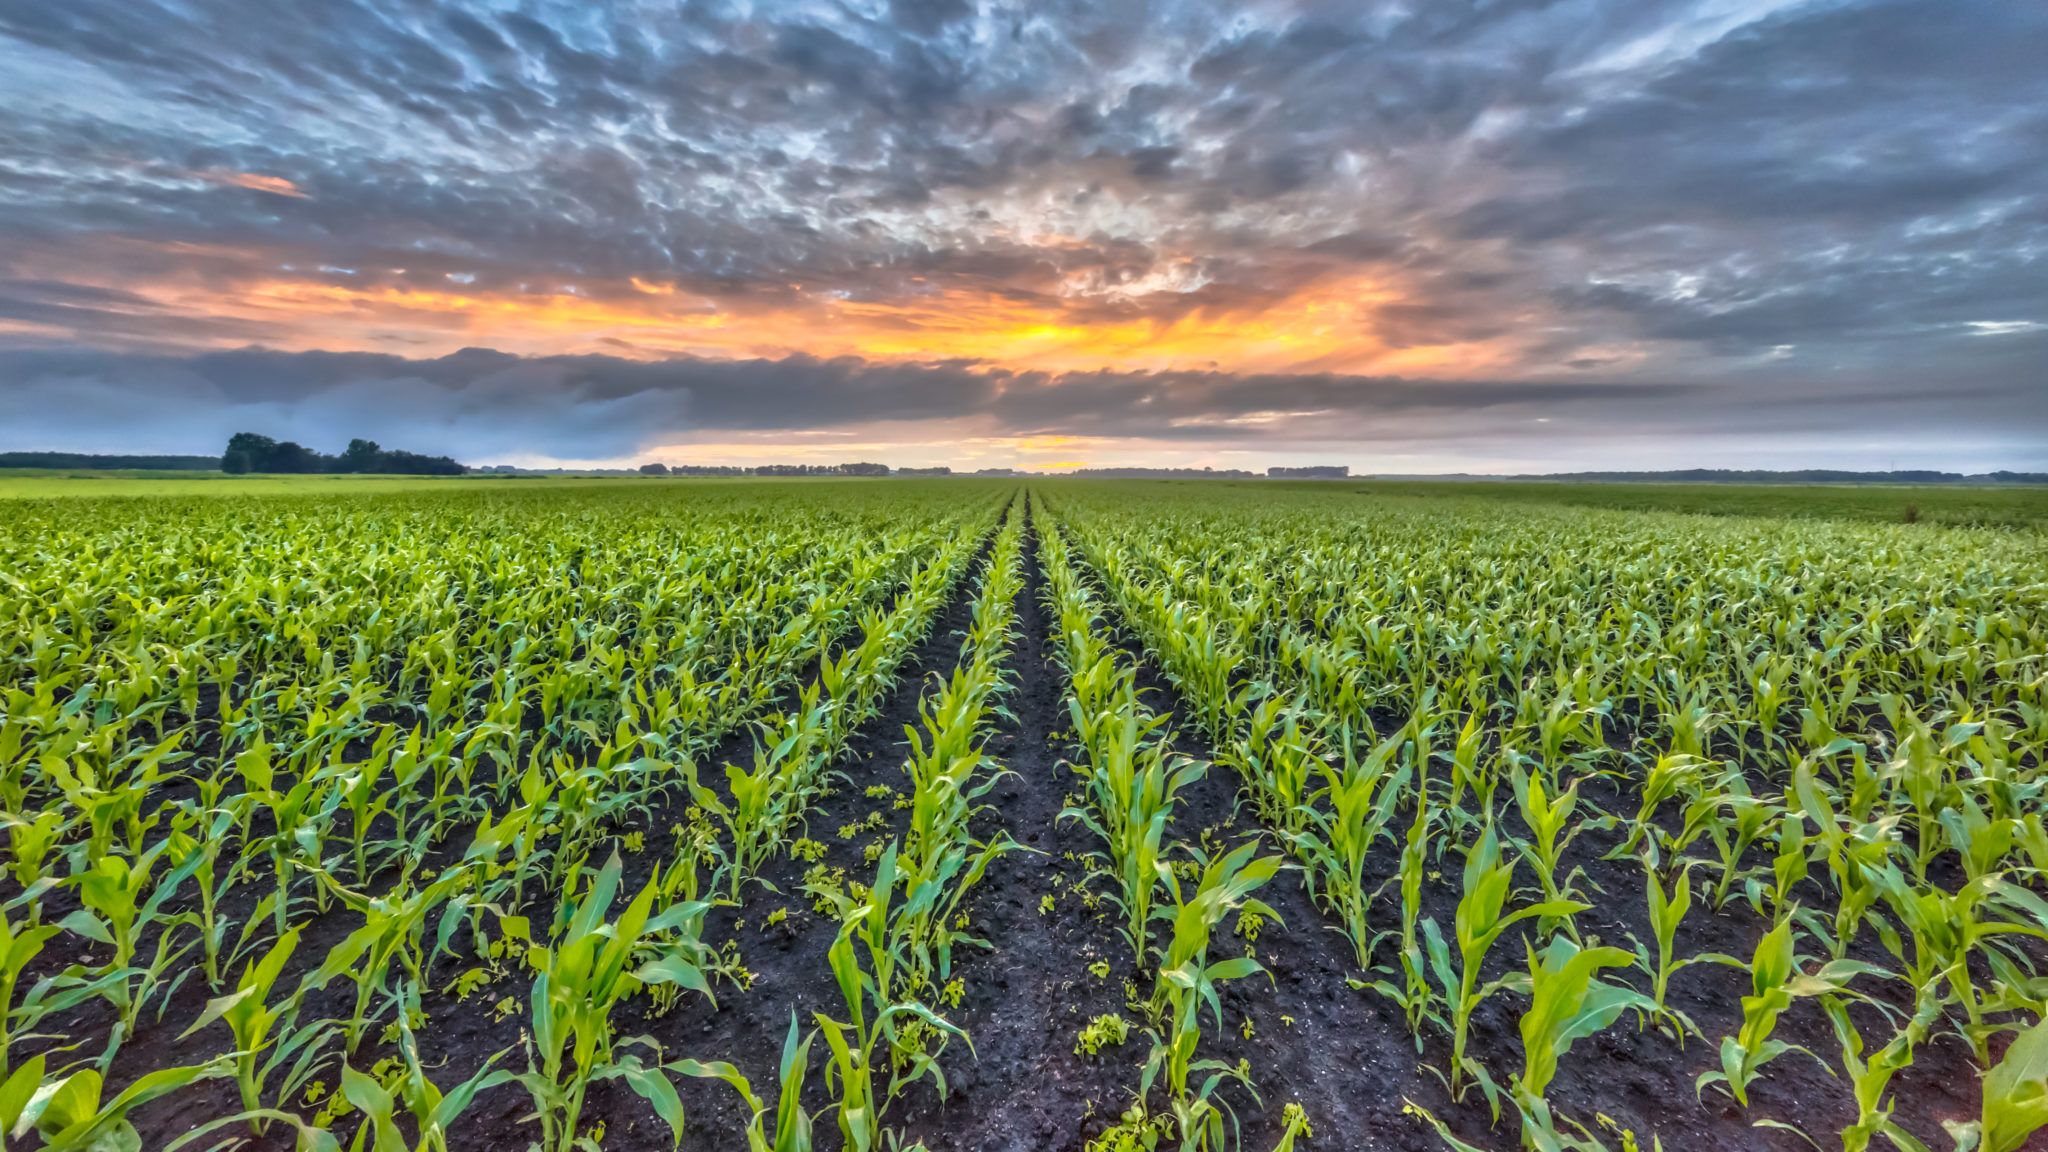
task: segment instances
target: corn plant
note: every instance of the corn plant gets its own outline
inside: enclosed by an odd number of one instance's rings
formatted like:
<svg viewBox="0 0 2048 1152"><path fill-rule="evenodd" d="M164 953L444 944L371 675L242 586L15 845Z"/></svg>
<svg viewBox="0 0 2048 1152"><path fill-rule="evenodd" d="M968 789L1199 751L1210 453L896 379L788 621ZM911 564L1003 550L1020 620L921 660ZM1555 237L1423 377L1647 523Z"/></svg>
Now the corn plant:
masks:
<svg viewBox="0 0 2048 1152"><path fill-rule="evenodd" d="M1138 705L1128 668L1116 672L1118 683L1102 713L1089 715L1080 710L1077 698L1069 701L1089 759L1081 769L1089 806L1071 806L1061 813L1061 819L1075 821L1096 834L1105 846L1095 857L1118 886L1112 898L1123 911L1122 933L1141 963L1150 951L1149 930L1156 894L1168 870L1164 866L1166 828L1179 792L1203 776L1206 766L1170 752L1163 731L1165 720ZM1094 675L1111 665L1107 655L1083 675Z"/></svg>
<svg viewBox="0 0 2048 1152"><path fill-rule="evenodd" d="M210 1000L201 1015L180 1038L188 1038L218 1020L226 1023L235 1042L232 1067L242 1104L251 1119L252 1129L261 1136L266 1124L266 1084L277 1069L291 1069L276 1096L287 1099L297 1094L316 1069L320 1047L329 1030L323 1022L293 1025L300 997L272 1004L272 993L299 943L299 929L294 929L274 943L262 957L248 964L233 993ZM284 1035L273 1039L273 1032L284 1023Z"/></svg>
<svg viewBox="0 0 2048 1152"><path fill-rule="evenodd" d="M60 930L57 926L40 924L32 920L19 924L14 922L4 907L0 907L0 1082L6 1081L13 1071L10 1052L16 1037L16 1025L31 1031L46 1010L39 1005L15 1005L15 995L20 977Z"/></svg>
<svg viewBox="0 0 2048 1152"><path fill-rule="evenodd" d="M1943 1007L1940 997L1930 989L1921 989L1916 1013L1875 1053L1865 1056L1866 1041L1850 1015L1848 1002L1842 997L1824 994L1820 1001L1830 1020L1842 1051L1842 1065L1852 1086L1857 1109L1857 1119L1842 1131L1843 1152L1864 1152L1880 1134L1902 1149L1919 1146L1918 1139L1893 1122L1888 1094L1892 1079L1912 1062L1915 1048L1924 1042Z"/></svg>
<svg viewBox="0 0 2048 1152"><path fill-rule="evenodd" d="M1481 968L1494 943L1513 925L1535 918L1571 916L1588 906L1571 900L1542 901L1508 913L1505 907L1513 889L1514 859L1503 859L1497 834L1490 824L1468 850L1463 871L1463 892L1454 917L1455 966L1450 946L1433 917L1422 923L1431 971L1435 975L1450 1020L1453 1044L1447 1081L1454 1096L1461 1097L1469 1075L1486 1073L1465 1055L1472 1013L1486 998L1507 985L1500 980L1480 985Z"/></svg>
<svg viewBox="0 0 2048 1152"><path fill-rule="evenodd" d="M845 1147L862 1152L881 1146L886 1109L906 1086L930 1077L943 1097L946 1081L938 1060L947 1039L964 1034L915 995L922 978L908 958L900 925L909 893L897 866L897 845L892 842L879 859L873 884L862 900L824 889L816 893L832 902L842 923L827 956L847 1016L843 1021L818 1011L814 1016L827 1044L826 1081L836 1100L835 1113Z"/></svg>
<svg viewBox="0 0 2048 1152"><path fill-rule="evenodd" d="M1383 838L1413 771L1398 759L1411 734L1406 729L1380 742L1362 760L1353 754L1349 739L1345 739L1342 767L1318 762L1323 784L1300 819L1302 830L1288 837L1308 867L1311 891L1319 903L1337 917L1342 931L1351 942L1359 969L1370 969L1373 936L1367 914L1372 895L1364 874L1367 857Z"/></svg>
<svg viewBox="0 0 2048 1152"><path fill-rule="evenodd" d="M2027 1147L2033 1134L2048 1126L2048 1021L2038 1020L2016 1037L2000 1061L1984 1074L1979 1120L1952 1127L1959 1152L2020 1152Z"/></svg>
<svg viewBox="0 0 2048 1152"><path fill-rule="evenodd" d="M43 1057L39 1055L20 1067L0 1091L0 1116L8 1120L7 1136L18 1140L32 1130L39 1134L48 1152L135 1152L142 1147L141 1137L128 1117L136 1108L202 1080L227 1075L224 1061L159 1069L143 1075L111 1098L105 1096L103 1074L91 1067L43 1079Z"/></svg>
<svg viewBox="0 0 2048 1152"><path fill-rule="evenodd" d="M1670 1026L1682 1045L1685 1035L1699 1031L1689 1017L1671 1007L1668 1002L1669 982L1673 975L1694 964L1728 959L1717 954L1703 954L1682 958L1676 957L1676 935L1693 902L1691 871L1696 862L1688 860L1675 861L1671 869L1659 869L1646 855L1643 861L1649 924L1655 949L1654 957L1639 943L1639 963L1651 974L1650 1014Z"/></svg>
<svg viewBox="0 0 2048 1152"><path fill-rule="evenodd" d="M802 1104L801 1097L808 1067L810 1047L817 1033L805 1034L800 1042L797 1021L793 1011L778 1065L778 1091L774 1108L774 1125L772 1138L765 1124L771 1108L760 1099L750 1081L732 1064L722 1061L677 1060L672 1066L677 1072L702 1078L717 1079L729 1085L741 1096L749 1115L746 1133L748 1152L811 1152L813 1145L813 1120Z"/></svg>
<svg viewBox="0 0 2048 1152"><path fill-rule="evenodd" d="M658 935L699 915L701 908L681 904L655 914L652 907L657 888L651 880L614 920L606 919L617 892L622 866L616 855L590 877L580 893L565 892L562 905L567 920L559 940L530 947L526 960L535 973L530 998L530 1034L527 1070L514 1076L534 1100L546 1148L568 1152L577 1145L583 1105L590 1083L600 1079L620 1079L655 1107L679 1138L683 1118L673 1085L659 1068L649 1068L634 1055L620 1052L613 1018L622 1002L649 985L676 984L712 999L704 974L679 949L659 943ZM652 950L653 958L641 960L637 954Z"/></svg>
<svg viewBox="0 0 2048 1152"><path fill-rule="evenodd" d="M1528 947L1528 988L1532 1002L1519 1021L1525 1064L1514 1080L1512 1094L1523 1121L1525 1147L1536 1148L1563 1142L1544 1094L1555 1075L1559 1060L1575 1042L1610 1026L1624 1011L1653 1011L1655 1003L1625 985L1599 980L1599 971L1631 965L1635 959L1628 951L1613 947L1582 947L1570 938L1560 934L1540 952Z"/></svg>
<svg viewBox="0 0 2048 1152"><path fill-rule="evenodd" d="M1511 769L1511 778L1519 812L1531 835L1518 846L1535 871L1545 902L1560 902L1577 895L1572 876L1558 876L1563 854L1580 829L1571 819L1578 802L1578 781L1554 795L1545 780L1545 772L1529 773L1518 764ZM1567 920L1563 928L1576 937L1576 931Z"/></svg>
<svg viewBox="0 0 2048 1152"><path fill-rule="evenodd" d="M1277 922L1277 913L1252 895L1279 871L1283 860L1273 856L1255 858L1257 842L1250 840L1227 853L1204 861L1193 891L1185 894L1181 882L1168 871L1171 906L1162 906L1156 914L1172 926L1162 957L1149 1010L1156 1023L1154 1044L1141 1080L1140 1100L1156 1085L1164 1089L1183 1149L1219 1149L1234 1146L1226 1128L1226 1116L1235 1121L1215 1093L1224 1080L1236 1080L1251 1088L1242 1071L1219 1060L1199 1058L1202 1010L1206 1005L1218 1029L1223 1024L1216 988L1221 983L1265 971L1248 955L1212 961L1209 956L1214 930L1228 915L1250 913Z"/></svg>
<svg viewBox="0 0 2048 1152"><path fill-rule="evenodd" d="M392 995L392 969L397 966L402 977L415 985L423 981L425 932L429 916L454 895L474 883L475 873L466 867L450 868L426 886L413 890L409 884L384 896L371 896L348 889L323 872L317 874L320 882L330 888L344 905L362 917L363 923L327 953L321 964L303 980L301 992L321 987L343 975L355 986L352 1014L344 1024L346 1052L355 1053L374 1018L371 1005L376 994Z"/></svg>
<svg viewBox="0 0 2048 1152"><path fill-rule="evenodd" d="M1742 998L1742 1023L1736 1035L1724 1037L1720 1049L1720 1068L1700 1074L1695 1083L1699 1092L1711 1084L1721 1085L1743 1108L1748 1106L1747 1088L1758 1078L1764 1065L1788 1052L1801 1052L1819 1061L1817 1054L1772 1036L1780 1017L1797 998L1844 993L1848 981L1859 975L1881 973L1874 966L1847 959L1830 960L1811 972L1802 971L1793 919L1787 916L1762 936L1747 966L1751 976L1751 993Z"/></svg>

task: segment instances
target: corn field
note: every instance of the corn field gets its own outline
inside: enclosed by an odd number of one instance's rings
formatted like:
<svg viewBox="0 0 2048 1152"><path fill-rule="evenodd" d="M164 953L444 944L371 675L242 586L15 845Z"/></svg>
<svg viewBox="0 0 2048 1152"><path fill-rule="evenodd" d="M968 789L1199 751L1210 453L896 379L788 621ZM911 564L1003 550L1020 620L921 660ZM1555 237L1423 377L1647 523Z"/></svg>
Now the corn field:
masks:
<svg viewBox="0 0 2048 1152"><path fill-rule="evenodd" d="M0 1149L420 1152L503 1148L842 1150L1801 1149L2016 1152L2048 1146L2048 541L2035 529L1689 515L1313 486L960 481L437 484L355 495L270 493L0 500Z"/></svg>

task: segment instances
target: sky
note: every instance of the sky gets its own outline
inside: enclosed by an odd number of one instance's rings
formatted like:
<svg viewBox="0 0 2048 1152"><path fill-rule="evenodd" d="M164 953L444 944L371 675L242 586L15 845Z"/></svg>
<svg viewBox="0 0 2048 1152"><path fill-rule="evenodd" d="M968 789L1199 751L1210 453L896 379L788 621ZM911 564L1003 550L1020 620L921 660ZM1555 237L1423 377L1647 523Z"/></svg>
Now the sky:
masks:
<svg viewBox="0 0 2048 1152"><path fill-rule="evenodd" d="M805 0L793 3L353 0L67 0L0 4L0 449L214 453L238 429L338 450L353 435L484 464L840 462L1024 467L1348 465L1362 473L1685 467L2048 469L2048 10L2036 0L1047 0Z"/></svg>

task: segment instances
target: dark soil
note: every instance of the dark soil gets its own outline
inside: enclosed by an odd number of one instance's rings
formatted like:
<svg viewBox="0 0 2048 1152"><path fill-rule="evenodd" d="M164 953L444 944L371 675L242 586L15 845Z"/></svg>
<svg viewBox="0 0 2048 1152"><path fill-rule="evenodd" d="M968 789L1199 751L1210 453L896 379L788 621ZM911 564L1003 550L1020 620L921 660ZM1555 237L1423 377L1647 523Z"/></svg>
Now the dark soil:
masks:
<svg viewBox="0 0 2048 1152"><path fill-rule="evenodd" d="M1077 893L1088 872L1081 858L1096 845L1091 832L1056 819L1074 774L1061 758L1074 750L1063 739L1067 722L1062 675L1045 644L1049 636L1035 536L1026 535L1027 580L1018 606L1019 633L1005 671L1015 686L1004 700L1015 721L1004 725L987 750L1011 773L989 794L980 835L987 840L1000 828L1026 849L1000 858L968 902L974 931L996 945L991 953L970 952L958 967L967 995L951 1018L973 1038L975 1056L952 1062L948 1100L923 1091L907 1102L901 1116L905 1145L922 1140L935 1152L945 1149L1034 1152L1074 1149L1122 1110L1136 1086L1143 1045L1139 1038L1092 1058L1075 1054L1076 1035L1093 1017L1123 1010L1123 980L1132 974L1128 949L1109 922L1089 915ZM1089 972L1089 965L1106 960L1111 968L1106 978ZM1050 893L1054 910L1041 912L1041 900Z"/></svg>
<svg viewBox="0 0 2048 1152"><path fill-rule="evenodd" d="M966 996L947 1015L973 1038L945 1051L946 1096L927 1083L910 1087L888 1111L903 1144L946 1150L1078 1151L1129 1104L1149 1042L1125 1005L1125 980L1136 977L1112 909L1091 913L1081 896L1092 834L1056 818L1073 783L1061 670L1050 660L1036 539L1026 538L1027 570L1002 722L988 749L1009 773L989 795L979 834L1007 831L1023 848L998 860L968 902L974 932L995 946L955 954ZM1496 1150L1518 1145L1512 1114L1493 1124L1478 1090L1456 1103L1429 1067L1449 1064L1449 1037L1430 1030L1419 1053L1395 1004L1351 986L1353 954L1290 868L1259 894L1280 914L1251 945L1269 973L1225 985L1223 1028L1204 1018L1204 1055L1248 1063L1260 1100L1234 1086L1224 1089L1249 1152L1265 1152L1280 1136L1281 1105L1298 1101L1315 1129L1309 1152L1443 1147L1403 1105L1409 1099L1442 1117L1463 1139ZM1762 1117L1799 1125L1824 1147L1854 1115L1849 1085L1797 1051L1780 1057L1754 1086L1746 1113L1714 1088L1696 1096L1694 1078L1718 1065L1717 1040L1737 1027L1746 969L1701 963L1674 977L1671 1000L1707 1033L1683 1045L1629 1017L1571 1049L1549 1094L1558 1112L1591 1125L1600 1114L1673 1152L1806 1149L1795 1133L1752 1125ZM718 984L716 1009L693 994L662 1017L636 999L619 1033L650 1037L666 1057L733 1061L773 1109L778 1058L792 1019L808 1033L815 1012L845 1016L825 958L838 926L801 891L807 864L779 855L740 908L713 911L706 938L736 940L751 985ZM903 734L931 677L953 668L980 567L977 563L838 767L846 777L808 816L808 837L826 845L825 864L859 880L873 873L864 850L901 832L905 815L868 788L902 786ZM436 990L426 998L425 1054L443 1088L470 1076L496 1054L502 1066L524 1068L525 973L510 971L463 1002ZM1946 1034L1928 1043L1894 1085L1895 1119L1935 1147L1945 1144L1940 1122L1974 1115L1977 1077L1965 1045ZM1617 836L1589 830L1574 844L1566 865L1583 867L1594 910L1581 916L1581 930L1626 947L1630 931L1648 940L1637 865L1599 860ZM152 1068L223 1050L227 1033L218 1024L185 1045L176 1036L204 1008L204 981L191 978L121 1051L109 1081L117 1086ZM1183 842L1232 842L1260 834L1227 769L1216 767L1186 793L1172 833ZM523 1149L539 1134L525 1092L510 1084L483 1094L456 1125L455 1149ZM648 1106L615 1080L592 1088L584 1123L604 1121L607 1150L669 1149L670 1134ZM721 1083L683 1079L687 1149L739 1149L747 1118L735 1093ZM232 1080L198 1084L140 1112L144 1149L159 1149L195 1124L237 1110ZM1722 952L1746 961L1765 926L1737 896L1719 913L1699 899L1681 931L1680 953ZM1469 1051L1503 1082L1521 1063L1518 995L1500 994L1476 1013ZM1816 1001L1801 1001L1784 1017L1776 1035L1838 1063L1839 1046ZM1134 1022L1130 1041L1093 1059L1074 1054L1076 1035L1092 1016L1121 1011ZM824 1148L840 1143L827 1104L822 1039L813 1048L804 1098ZM1425 891L1425 914L1450 927L1460 860L1452 845ZM331 913L311 921L298 959L309 963L347 934L355 918ZM645 856L628 867L639 875L664 854L679 805L647 814ZM76 1036L104 1035L106 1012L92 1005L44 1027ZM338 982L306 1004L309 1015L346 1015L350 988ZM1525 962L1519 935L1495 946L1487 978ZM1152 706L1171 712L1173 689L1139 657ZM749 735L733 734L705 764L747 756ZM1395 873L1397 846L1390 843L1367 870L1374 883ZM1181 728L1176 747L1201 760L1209 752L1192 728ZM1858 987L1899 1007L1905 991L1864 980ZM1626 801L1589 786L1585 802L1620 810ZM1398 907L1383 898L1374 923L1398 927ZM355 1063L363 1068L389 1049L371 1040ZM1873 1047L1891 1031L1865 1010ZM499 1019L491 1005L509 995L519 1010ZM283 1132L249 1146L288 1149ZM841 837L877 812L882 826ZM1242 939L1222 936L1221 953L1242 950ZM457 973L447 964L433 976L443 986Z"/></svg>

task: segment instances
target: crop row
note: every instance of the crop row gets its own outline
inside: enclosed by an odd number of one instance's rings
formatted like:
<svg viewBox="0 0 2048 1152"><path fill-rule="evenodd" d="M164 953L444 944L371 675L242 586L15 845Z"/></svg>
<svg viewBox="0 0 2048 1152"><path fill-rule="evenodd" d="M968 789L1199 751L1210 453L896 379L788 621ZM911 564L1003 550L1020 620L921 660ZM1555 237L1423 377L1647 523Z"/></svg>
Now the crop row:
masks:
<svg viewBox="0 0 2048 1152"><path fill-rule="evenodd" d="M1079 488L1060 516L1115 607L1170 679L1355 956L1357 984L1398 1004L1419 1046L1432 1043L1449 1100L1478 1087L1495 1114L1512 1107L1526 1148L1603 1148L1594 1126L1559 1114L1545 1094L1570 1046L1628 1016L1637 1027L1708 1040L1720 1057L1697 1081L1742 1105L1774 1059L1820 1059L1773 1035L1795 1002L1816 1001L1833 1026L1856 1114L1842 1145L1924 1146L1895 1120L1888 1085L1939 1029L1953 1030L1984 1069L1981 1117L1956 1131L1963 1146L2015 1150L2042 1121L2039 1061L2048 1050L2048 984L2039 973L2048 909L2039 892L2048 849L2040 812L2044 615L2020 548L1994 536L1957 556L1923 549L1899 530L1649 522L1581 514L1514 520L1465 509L1456 518L1416 508L1331 520L1313 503L1291 510L1152 499L1142 515ZM1751 985L1734 1032L1709 1036L1666 998L1673 979L1700 963L1741 968ZM1744 904L1759 925L1751 955L1678 954L1673 941L1696 899L1719 913ZM1520 1001L1521 1067L1487 1067L1466 1051L1475 1011L1503 995ZM1594 906L1618 904L1632 874L1643 933L1599 935ZM1424 890L1449 855L1458 883L1439 899ZM1501 964L1496 948L1519 935L1523 964ZM1851 545L1871 566L1841 564ZM1606 851L1573 852L1581 836Z"/></svg>
<svg viewBox="0 0 2048 1152"><path fill-rule="evenodd" d="M336 1121L354 1114L361 1148L445 1148L448 1126L481 1093L515 1084L530 1096L544 1147L566 1149L591 1138L581 1112L591 1084L619 1080L680 1129L672 1064L645 1039L616 1035L620 1005L644 996L661 1012L744 971L702 934L717 893L736 894L789 830L943 605L984 535L994 502L888 497L863 507L766 503L756 493L683 511L657 504L433 500L387 508L345 500L205 504L98 509L99 521L44 507L5 539L6 709L0 720L0 772L13 892L0 909L0 1132L62 1149L135 1146L130 1112L202 1080L232 1079L241 1109L207 1118L185 1140L226 1127L289 1128L302 1148L334 1147ZM429 1007L524 975L530 979L522 1060L502 1051L457 1086L435 1084ZM154 1064L177 1026L223 1055L134 1075L120 1092L104 1090L139 1031L155 1031ZM686 804L675 848L628 888L619 848L645 855L637 824ZM728 766L723 790L700 781L695 760L769 708L753 728L751 768ZM197 983L205 1004L178 1020Z"/></svg>

